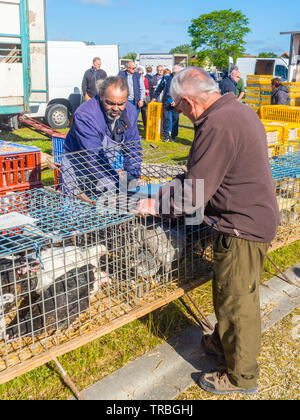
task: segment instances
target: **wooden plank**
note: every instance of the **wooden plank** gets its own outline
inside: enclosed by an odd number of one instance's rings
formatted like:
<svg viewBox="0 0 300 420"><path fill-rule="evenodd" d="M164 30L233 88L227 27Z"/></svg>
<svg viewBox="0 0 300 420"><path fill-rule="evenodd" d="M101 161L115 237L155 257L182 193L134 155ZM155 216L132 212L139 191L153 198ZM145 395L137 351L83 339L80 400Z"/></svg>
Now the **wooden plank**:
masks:
<svg viewBox="0 0 300 420"><path fill-rule="evenodd" d="M138 308L128 313L113 321L111 321L109 325L100 327L96 329L83 334L82 336L73 338L69 342L56 346L40 355L35 356L31 359L13 367L7 369L0 374L0 384L5 383L34 369L43 365L64 354L74 350L95 340L107 334L160 308L183 296L186 293L206 283L211 280L211 277L207 277L187 284L179 288L168 296L159 299L151 303L143 303L140 308Z"/></svg>

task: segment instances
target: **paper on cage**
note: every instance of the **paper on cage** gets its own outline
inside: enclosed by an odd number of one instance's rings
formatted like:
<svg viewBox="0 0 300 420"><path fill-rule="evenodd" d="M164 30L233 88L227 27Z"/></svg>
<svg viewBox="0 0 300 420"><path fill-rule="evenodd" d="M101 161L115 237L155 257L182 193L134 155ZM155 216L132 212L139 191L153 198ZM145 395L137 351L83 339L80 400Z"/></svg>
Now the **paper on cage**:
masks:
<svg viewBox="0 0 300 420"><path fill-rule="evenodd" d="M37 219L15 212L11 212L3 215L0 215L0 229L10 229L15 228L26 225L33 225L36 223Z"/></svg>

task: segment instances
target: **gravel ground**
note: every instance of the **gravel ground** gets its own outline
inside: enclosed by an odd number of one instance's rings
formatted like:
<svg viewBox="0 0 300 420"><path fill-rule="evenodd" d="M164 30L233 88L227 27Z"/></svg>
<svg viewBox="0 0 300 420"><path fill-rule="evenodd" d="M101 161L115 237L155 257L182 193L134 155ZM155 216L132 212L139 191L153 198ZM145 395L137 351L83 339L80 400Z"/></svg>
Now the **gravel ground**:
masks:
<svg viewBox="0 0 300 420"><path fill-rule="evenodd" d="M263 334L262 341L262 349L259 361L261 372L260 371L259 389L258 393L252 396L245 396L241 394L233 394L225 396L215 396L202 390L199 386L195 385L178 397L178 400L271 400L296 400L300 399L300 385L299 381L300 365L299 355L300 345L300 309L298 308Z"/></svg>

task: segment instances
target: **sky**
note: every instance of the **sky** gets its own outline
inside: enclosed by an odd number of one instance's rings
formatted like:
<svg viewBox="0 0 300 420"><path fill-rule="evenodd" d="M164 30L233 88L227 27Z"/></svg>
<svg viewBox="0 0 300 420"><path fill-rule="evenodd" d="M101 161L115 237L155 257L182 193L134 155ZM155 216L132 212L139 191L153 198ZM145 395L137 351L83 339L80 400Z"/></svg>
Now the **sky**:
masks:
<svg viewBox="0 0 300 420"><path fill-rule="evenodd" d="M247 37L246 53L256 55L261 51L274 52L280 54L290 50L290 36L278 34L285 31L300 30L300 0L294 0L247 0L243 1L233 0L215 0L211 1L195 0L146 0L142 1L130 0L46 0L47 12L48 39L58 41L91 41L98 45L119 44L120 57L132 51L139 53L168 53L172 47L192 42L187 30L192 20L203 14L209 13L215 10L222 10L227 9L240 10L249 18L251 31Z"/></svg>

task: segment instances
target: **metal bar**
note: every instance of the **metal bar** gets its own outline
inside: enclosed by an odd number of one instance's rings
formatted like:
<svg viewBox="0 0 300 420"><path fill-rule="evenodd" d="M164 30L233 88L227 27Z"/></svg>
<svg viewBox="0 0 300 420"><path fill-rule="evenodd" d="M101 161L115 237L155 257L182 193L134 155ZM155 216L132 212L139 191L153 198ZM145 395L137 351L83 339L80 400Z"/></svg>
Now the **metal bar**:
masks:
<svg viewBox="0 0 300 420"><path fill-rule="evenodd" d="M191 297L189 293L186 293L186 295L191 302L199 313L204 320L208 328L212 331L214 331L214 327L213 326L205 315L200 308L196 303L192 297Z"/></svg>
<svg viewBox="0 0 300 420"><path fill-rule="evenodd" d="M286 275L276 264L268 255L266 257L273 266L279 271L282 276L284 281L285 281L289 284L297 287L300 288L300 286L296 283L291 281Z"/></svg>
<svg viewBox="0 0 300 420"><path fill-rule="evenodd" d="M83 399L83 398L72 380L70 377L63 368L61 364L58 362L57 358L54 358L53 361L57 367L62 376L64 381L66 385L70 388L77 399L82 401Z"/></svg>
<svg viewBox="0 0 300 420"><path fill-rule="evenodd" d="M20 35L14 34L6 34L0 33L0 37L11 38L20 38L22 37L21 33Z"/></svg>
<svg viewBox="0 0 300 420"><path fill-rule="evenodd" d="M180 302L181 302L188 312L194 319L198 325L200 327L204 330L207 330L207 328L205 324L200 320L189 306L184 300L182 296L180 299L179 297Z"/></svg>

